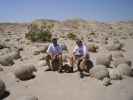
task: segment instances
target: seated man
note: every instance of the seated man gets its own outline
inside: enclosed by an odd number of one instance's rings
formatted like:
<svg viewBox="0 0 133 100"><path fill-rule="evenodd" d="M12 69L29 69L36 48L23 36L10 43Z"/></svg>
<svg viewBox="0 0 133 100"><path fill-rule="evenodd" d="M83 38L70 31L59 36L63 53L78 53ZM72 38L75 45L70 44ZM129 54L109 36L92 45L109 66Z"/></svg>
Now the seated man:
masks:
<svg viewBox="0 0 133 100"><path fill-rule="evenodd" d="M46 61L49 67L49 69L47 70L55 71L59 70L58 71L61 69L62 63L62 50L61 46L57 43L57 39L55 36L53 39L52 37L52 42L49 46L47 50L47 52Z"/></svg>
<svg viewBox="0 0 133 100"><path fill-rule="evenodd" d="M78 39L76 42L77 45L75 47L73 51L73 55L70 59L70 64L73 66L75 62L77 66L79 71L80 71L80 75L82 79L83 76L83 72L82 74L83 71L83 68L80 68L80 63L84 58L88 57L89 59L89 57L86 46L82 43L82 41Z"/></svg>

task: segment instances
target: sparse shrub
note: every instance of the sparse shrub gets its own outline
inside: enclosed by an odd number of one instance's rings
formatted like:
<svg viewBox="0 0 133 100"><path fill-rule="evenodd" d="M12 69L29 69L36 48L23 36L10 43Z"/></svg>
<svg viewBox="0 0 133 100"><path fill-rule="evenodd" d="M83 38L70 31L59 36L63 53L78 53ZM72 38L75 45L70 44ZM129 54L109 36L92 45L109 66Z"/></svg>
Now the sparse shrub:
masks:
<svg viewBox="0 0 133 100"><path fill-rule="evenodd" d="M35 32L29 33L25 36L30 40L34 42L37 41L41 42L42 41L46 42L44 41L50 41L52 36L52 34L48 31L44 31L46 32Z"/></svg>
<svg viewBox="0 0 133 100"><path fill-rule="evenodd" d="M95 32L91 32L91 33L88 34L90 35L96 35L96 33Z"/></svg>
<svg viewBox="0 0 133 100"><path fill-rule="evenodd" d="M78 37L73 33L68 33L67 36L67 38L72 39L70 40L74 40Z"/></svg>
<svg viewBox="0 0 133 100"><path fill-rule="evenodd" d="M45 22L31 22L33 23L29 26L28 30L29 28L29 32L25 35L26 37L27 38L33 42L37 42L35 41L39 42L43 42L50 41L52 36L51 32L54 26L53 24L49 24Z"/></svg>
<svg viewBox="0 0 133 100"><path fill-rule="evenodd" d="M94 44L88 44L87 46L89 51L92 52L97 52L98 46Z"/></svg>

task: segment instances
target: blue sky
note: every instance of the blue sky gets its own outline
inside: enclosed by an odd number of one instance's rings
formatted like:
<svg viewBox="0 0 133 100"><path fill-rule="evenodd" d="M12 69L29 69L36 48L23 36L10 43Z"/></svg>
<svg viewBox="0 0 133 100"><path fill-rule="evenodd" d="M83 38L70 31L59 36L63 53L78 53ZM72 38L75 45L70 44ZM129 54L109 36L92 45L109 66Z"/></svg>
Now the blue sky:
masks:
<svg viewBox="0 0 133 100"><path fill-rule="evenodd" d="M0 22L15 21L23 22L24 21L30 21L36 19L44 18L45 19L53 19L62 20L72 18L81 18L90 20L105 21L110 21L129 20L133 20L133 0L0 0Z"/></svg>

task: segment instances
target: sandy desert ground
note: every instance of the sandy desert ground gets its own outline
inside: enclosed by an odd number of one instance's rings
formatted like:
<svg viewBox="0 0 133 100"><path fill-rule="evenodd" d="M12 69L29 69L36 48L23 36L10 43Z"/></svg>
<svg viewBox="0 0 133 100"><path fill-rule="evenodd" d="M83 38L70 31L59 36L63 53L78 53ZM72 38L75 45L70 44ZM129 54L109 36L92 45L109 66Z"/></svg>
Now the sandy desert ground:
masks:
<svg viewBox="0 0 133 100"><path fill-rule="evenodd" d="M41 59L47 54L40 51L45 48L48 43L33 43L25 38L25 34L27 31L27 24L17 25L13 26L7 25L5 26L1 23L0 30L0 39L1 43L0 46L4 42L5 47L0 48L0 56L6 55L16 50L16 48L20 50L20 59L14 59L14 64L6 66L0 64L0 79L4 81L6 87L7 95L0 100L22 100L21 97L28 96L34 96L38 98L38 100L133 100L133 77L128 75L123 75L122 80L111 80L111 85L107 86L103 86L103 81L99 80L94 77L87 76L82 79L79 76L79 72L71 73L61 73L49 71L47 73L45 70L47 67L44 60ZM88 24L85 22L81 21L80 25L85 25L77 29L73 28L76 22L72 21L68 21L63 23L63 25L56 22L57 26L55 30L60 34L59 42L64 43L68 48L68 52L64 54L70 54L75 44L74 40L71 40L67 38L61 38L63 31L63 35L64 34L72 30L72 32L76 32L79 37L83 36L85 44L92 43L98 45L98 50L96 53L90 51L90 57L94 64L96 63L96 54L101 53L107 54L111 52L117 51L121 51L126 58L133 62L133 22L123 22L107 24L105 23L91 22ZM24 64L31 64L35 66L37 70L33 79L22 81L15 77L14 73L15 69L20 67ZM115 39L119 40L125 46L120 50L106 51L104 47L107 45L103 43L105 37L110 39L106 41L109 42ZM96 34L93 36L88 34L92 32L92 29ZM23 100L37 100L35 99L22 99ZM113 29L109 28L113 26ZM133 67L131 64L131 70ZM5 58L0 58L0 60L3 59ZM103 34L102 36L98 34Z"/></svg>

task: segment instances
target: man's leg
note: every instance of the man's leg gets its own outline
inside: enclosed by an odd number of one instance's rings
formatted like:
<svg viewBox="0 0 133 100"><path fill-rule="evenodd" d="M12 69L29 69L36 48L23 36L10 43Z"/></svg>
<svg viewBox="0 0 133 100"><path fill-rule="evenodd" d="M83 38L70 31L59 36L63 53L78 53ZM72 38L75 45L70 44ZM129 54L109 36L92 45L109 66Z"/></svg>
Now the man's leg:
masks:
<svg viewBox="0 0 133 100"><path fill-rule="evenodd" d="M53 70L53 68L51 62L51 56L48 54L46 57L46 62L49 68L47 69L49 70Z"/></svg>
<svg viewBox="0 0 133 100"><path fill-rule="evenodd" d="M75 56L71 56L69 59L69 63L71 68L70 69L72 73L74 70L74 64L76 64L76 60Z"/></svg>
<svg viewBox="0 0 133 100"><path fill-rule="evenodd" d="M72 67L74 66L75 61L75 57L73 56L69 58L69 62Z"/></svg>
<svg viewBox="0 0 133 100"><path fill-rule="evenodd" d="M83 67L85 66L80 66L83 60L84 59L78 58L77 60L77 64L78 70L80 73L80 78L84 78L83 70L84 68Z"/></svg>
<svg viewBox="0 0 133 100"><path fill-rule="evenodd" d="M80 57L78 59L77 57L76 63L79 71L83 70L80 68L80 64L82 60Z"/></svg>
<svg viewBox="0 0 133 100"><path fill-rule="evenodd" d="M62 72L62 68L63 64L62 55L60 55L62 54L58 55L58 63L59 61L58 70L60 72Z"/></svg>

